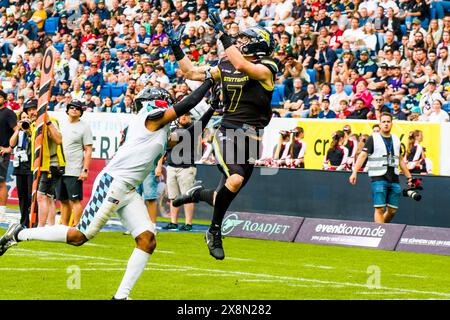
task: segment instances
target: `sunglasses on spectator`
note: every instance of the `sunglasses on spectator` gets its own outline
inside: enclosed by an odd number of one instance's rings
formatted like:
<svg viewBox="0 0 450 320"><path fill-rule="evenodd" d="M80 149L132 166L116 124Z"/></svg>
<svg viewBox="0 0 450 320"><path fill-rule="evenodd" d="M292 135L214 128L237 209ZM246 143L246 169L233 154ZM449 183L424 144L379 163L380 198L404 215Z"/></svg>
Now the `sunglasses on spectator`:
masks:
<svg viewBox="0 0 450 320"><path fill-rule="evenodd" d="M70 106L67 108L81 111L81 108L80 108L76 106Z"/></svg>

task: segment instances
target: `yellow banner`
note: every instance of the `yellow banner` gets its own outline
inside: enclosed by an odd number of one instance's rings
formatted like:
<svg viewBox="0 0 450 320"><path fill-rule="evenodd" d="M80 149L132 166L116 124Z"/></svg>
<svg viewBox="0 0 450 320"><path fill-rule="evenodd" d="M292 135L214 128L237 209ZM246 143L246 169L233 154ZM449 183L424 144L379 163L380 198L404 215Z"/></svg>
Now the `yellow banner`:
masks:
<svg viewBox="0 0 450 320"><path fill-rule="evenodd" d="M378 122L372 121L347 121L334 121L330 120L316 121L303 121L299 120L298 126L303 127L305 133L304 140L307 144L307 150L305 156L305 169L322 169L323 165L323 161L327 151L329 149L333 132L340 130L347 124L351 126L352 134L366 134L371 135L372 131L372 125ZM402 145L402 152L405 152L408 142L408 138L409 132L420 129L423 133L423 140L421 144L425 149L427 158L431 159L433 166L433 174L439 174L440 146L440 124L434 124L400 121L394 121L392 132L399 137Z"/></svg>

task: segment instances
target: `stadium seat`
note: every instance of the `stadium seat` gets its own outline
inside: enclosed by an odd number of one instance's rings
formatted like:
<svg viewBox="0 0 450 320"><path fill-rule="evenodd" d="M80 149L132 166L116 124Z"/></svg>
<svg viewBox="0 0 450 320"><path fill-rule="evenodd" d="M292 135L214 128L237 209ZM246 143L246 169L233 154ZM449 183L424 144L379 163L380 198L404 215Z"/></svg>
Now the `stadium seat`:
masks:
<svg viewBox="0 0 450 320"><path fill-rule="evenodd" d="M403 24L399 27L401 27L401 31L402 35L405 35L407 33L407 29L406 25Z"/></svg>
<svg viewBox="0 0 450 320"><path fill-rule="evenodd" d="M63 53L64 47L64 43L54 43L53 46L61 53Z"/></svg>
<svg viewBox="0 0 450 320"><path fill-rule="evenodd" d="M29 34L28 33L28 38L31 40L35 40L37 38L38 34L38 29L37 25L33 20L29 20L28 23L30 24L31 28L31 30Z"/></svg>
<svg viewBox="0 0 450 320"><path fill-rule="evenodd" d="M282 105L284 101L284 85L280 84L276 84L274 88L274 93L273 91L272 99L271 103L272 107L278 107Z"/></svg>
<svg viewBox="0 0 450 320"><path fill-rule="evenodd" d="M114 85L112 86L111 87L111 96L114 98L116 98L120 96L124 93L124 86L122 85Z"/></svg>
<svg viewBox="0 0 450 320"><path fill-rule="evenodd" d="M331 94L334 94L336 92L335 89L335 85L333 84L331 84Z"/></svg>
<svg viewBox="0 0 450 320"><path fill-rule="evenodd" d="M345 85L344 88L345 93L350 96L352 93L353 86L351 85Z"/></svg>
<svg viewBox="0 0 450 320"><path fill-rule="evenodd" d="M100 93L100 97L102 100L106 97L111 97L111 86L109 85L105 85L101 88Z"/></svg>
<svg viewBox="0 0 450 320"><path fill-rule="evenodd" d="M58 26L59 21L59 17L50 17L52 18L48 18L45 20L44 27L45 33L50 34L56 34Z"/></svg>
<svg viewBox="0 0 450 320"><path fill-rule="evenodd" d="M310 80L309 82L311 83L315 83L316 81L316 70L314 69L306 69L306 71L309 76Z"/></svg>

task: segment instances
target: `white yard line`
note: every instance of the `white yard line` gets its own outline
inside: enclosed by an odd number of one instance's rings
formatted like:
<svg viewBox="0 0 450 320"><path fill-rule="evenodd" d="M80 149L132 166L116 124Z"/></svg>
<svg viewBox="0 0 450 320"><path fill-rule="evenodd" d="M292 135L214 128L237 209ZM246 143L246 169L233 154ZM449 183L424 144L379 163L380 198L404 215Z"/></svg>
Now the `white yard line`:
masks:
<svg viewBox="0 0 450 320"><path fill-rule="evenodd" d="M425 278L430 278L430 276L423 275L407 274L393 274L394 276L403 277L418 278L422 278L427 279Z"/></svg>
<svg viewBox="0 0 450 320"><path fill-rule="evenodd" d="M280 276L261 273L252 273L248 272L213 269L184 266L184 271L196 271L211 274L217 273L224 274L229 274L266 279L274 279L288 281L295 281L334 286L350 287L363 288L367 289L367 285L365 284L354 283L308 278L285 276ZM404 293L409 293L426 294L440 296L450 298L450 293L446 292L426 291L419 290L380 286L375 292L379 290L383 290L396 291ZM128 261L118 259L101 257L89 256L55 252L43 251L39 252L60 256L64 256L66 259L70 257L105 261L126 262ZM157 267L161 268L165 270L175 268L181 268L178 265L154 263L150 261L149 264L152 268L147 268L144 270L156 270L153 268ZM32 253L37 252L33 250L17 248L16 251L28 252ZM15 268L5 268L11 270ZM29 269L25 268L23 269L27 270ZM122 268L117 270L123 270Z"/></svg>
<svg viewBox="0 0 450 320"><path fill-rule="evenodd" d="M329 266L316 265L312 264L303 264L304 267L309 267L323 269L335 269L335 267Z"/></svg>

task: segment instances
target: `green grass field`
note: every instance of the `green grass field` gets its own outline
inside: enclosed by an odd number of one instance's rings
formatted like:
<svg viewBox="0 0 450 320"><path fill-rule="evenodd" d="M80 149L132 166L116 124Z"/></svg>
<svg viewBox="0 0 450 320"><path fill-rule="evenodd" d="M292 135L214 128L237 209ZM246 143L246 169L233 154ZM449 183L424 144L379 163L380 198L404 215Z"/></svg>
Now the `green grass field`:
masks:
<svg viewBox="0 0 450 320"><path fill-rule="evenodd" d="M450 299L450 257L445 256L302 244L226 237L223 241L227 259L218 262L209 255L201 233L166 233L158 233L158 246L142 276L138 281L131 295L133 300L240 299L271 300L325 299ZM23 242L12 248L0 258L0 292L2 299L110 299L119 285L134 244L132 238L117 232L102 232L92 241L81 247L74 247L62 244L38 242Z"/></svg>

